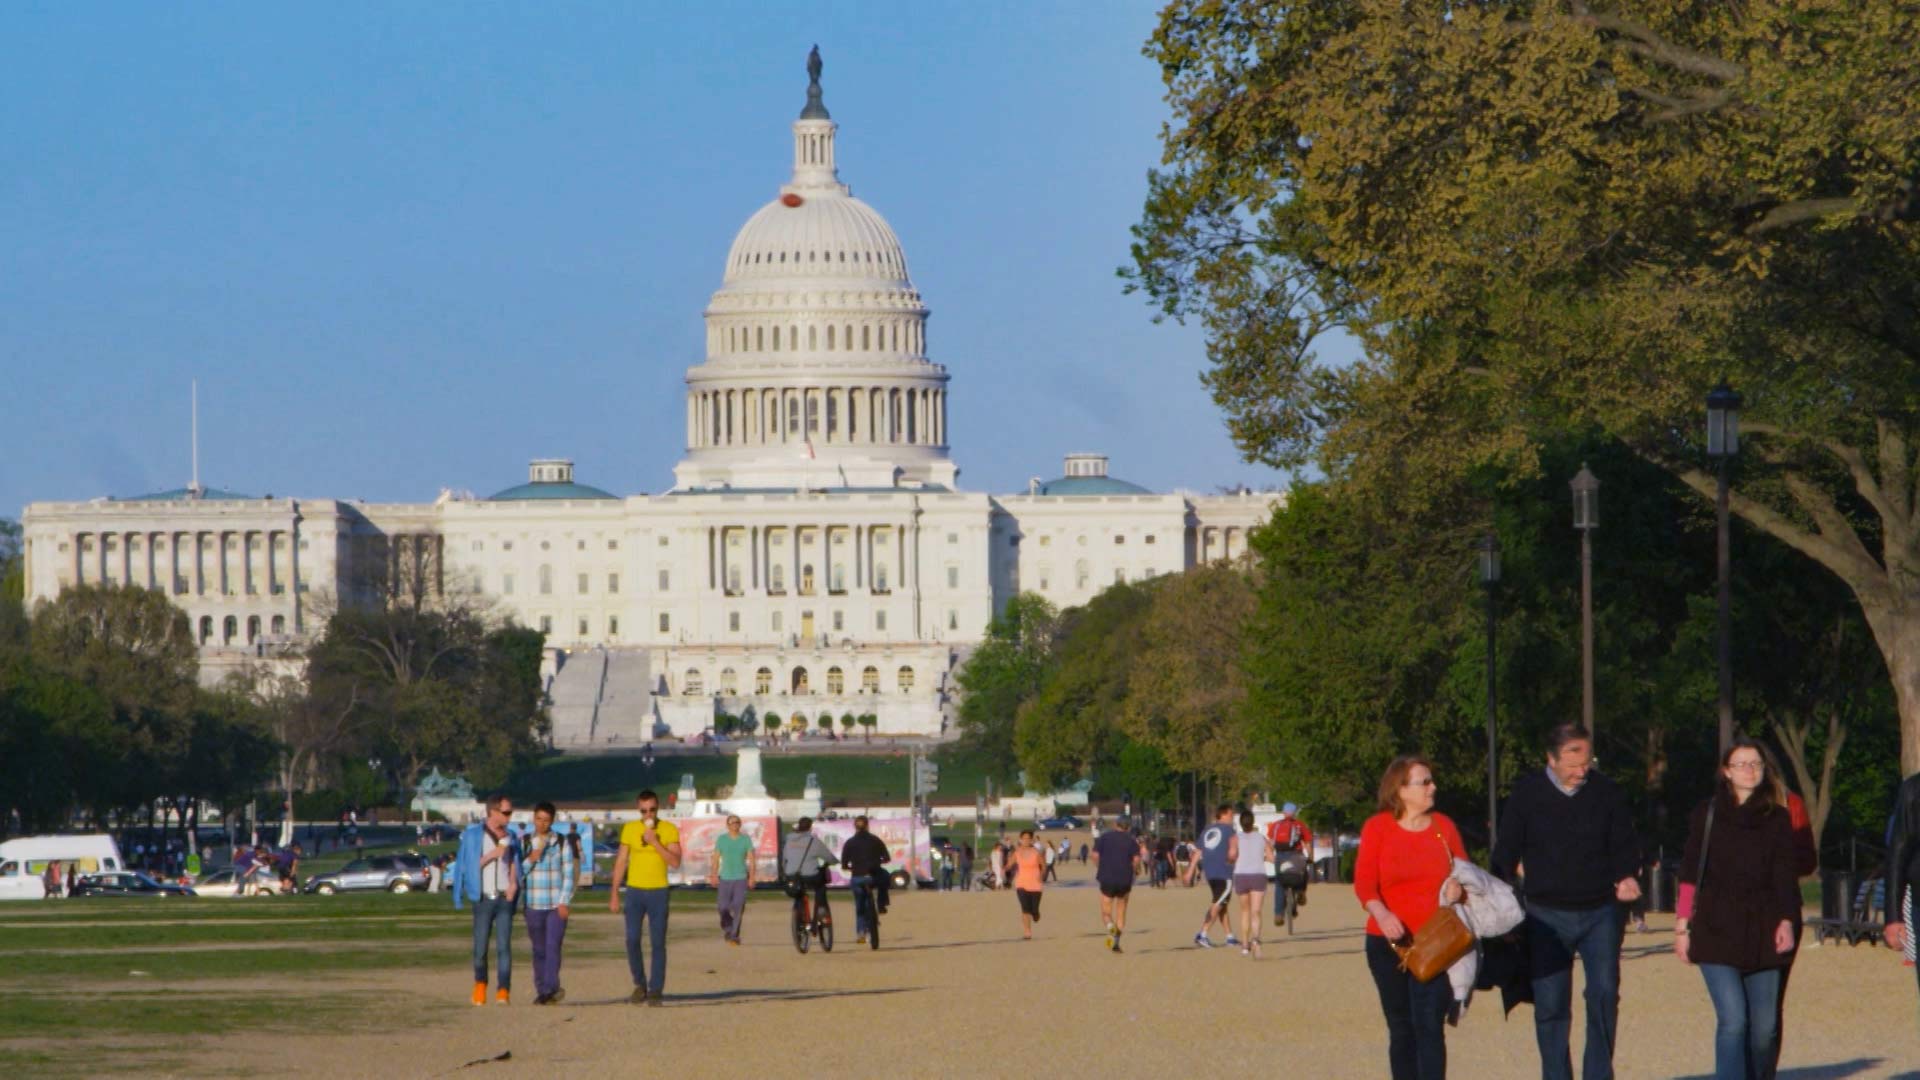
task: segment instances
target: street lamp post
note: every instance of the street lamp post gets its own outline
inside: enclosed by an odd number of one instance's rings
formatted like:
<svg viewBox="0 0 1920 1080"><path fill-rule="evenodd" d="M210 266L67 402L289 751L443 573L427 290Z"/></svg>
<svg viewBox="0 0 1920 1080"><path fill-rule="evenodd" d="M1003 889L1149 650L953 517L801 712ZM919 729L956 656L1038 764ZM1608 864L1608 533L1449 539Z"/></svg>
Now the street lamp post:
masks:
<svg viewBox="0 0 1920 1080"><path fill-rule="evenodd" d="M1598 491L1601 484L1583 461L1580 471L1570 483L1574 506L1574 527L1581 533L1582 659L1582 721L1590 736L1594 735L1594 681L1591 573L1591 534L1598 524Z"/></svg>
<svg viewBox="0 0 1920 1080"><path fill-rule="evenodd" d="M1490 533L1477 544L1479 580L1486 593L1487 634L1486 689L1487 698L1486 719L1489 846L1497 840L1497 752L1496 687L1496 619L1495 588L1500 578L1500 552L1497 536Z"/></svg>
<svg viewBox="0 0 1920 1080"><path fill-rule="evenodd" d="M1707 452L1717 465L1717 497L1716 501L1718 589L1719 747L1723 756L1733 740L1733 685L1731 659L1731 610L1729 521L1730 493L1728 472L1731 458L1739 452L1738 415L1743 400L1740 396L1723 381L1707 395Z"/></svg>

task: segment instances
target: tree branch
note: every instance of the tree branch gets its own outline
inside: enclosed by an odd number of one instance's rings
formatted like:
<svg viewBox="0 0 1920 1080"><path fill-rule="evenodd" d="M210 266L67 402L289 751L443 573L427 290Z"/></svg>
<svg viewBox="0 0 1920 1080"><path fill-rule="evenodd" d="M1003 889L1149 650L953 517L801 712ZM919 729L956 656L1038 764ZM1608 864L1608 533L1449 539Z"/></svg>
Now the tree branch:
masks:
<svg viewBox="0 0 1920 1080"><path fill-rule="evenodd" d="M1744 230L1747 236L1759 236L1805 222L1838 215L1859 216L1871 209L1870 204L1856 197L1828 197L1790 201L1773 207Z"/></svg>
<svg viewBox="0 0 1920 1080"><path fill-rule="evenodd" d="M1898 538L1902 543L1907 533L1907 515L1903 506L1905 481L1903 472L1899 489L1884 487L1868 465L1865 456L1858 448L1836 439L1822 438L1806 439L1825 450L1846 467L1853 480L1855 489L1875 510L1889 531L1889 539ZM1748 423L1750 433L1793 439L1802 438L1767 423ZM1880 456L1884 465L1887 460L1889 429L1882 421L1879 425ZM1828 531L1827 523L1816 515L1824 533ZM1854 535L1852 525L1846 524L1843 531ZM1896 457L1904 461L1904 443ZM1835 509L1833 517L1836 522L1844 522ZM1831 508L1830 500L1823 498L1822 503Z"/></svg>
<svg viewBox="0 0 1920 1080"><path fill-rule="evenodd" d="M1883 572L1863 549L1851 550L1835 542L1823 533L1814 533L1797 525L1770 507L1732 491L1729 498L1730 509L1746 521L1847 580L1870 577ZM1676 467L1670 462L1662 462L1684 484L1712 502L1717 498L1716 478L1700 468Z"/></svg>
<svg viewBox="0 0 1920 1080"><path fill-rule="evenodd" d="M1744 79L1747 73L1743 67L1719 57L1682 46L1663 37L1648 27L1616 15L1593 12L1583 0L1573 0L1571 6L1576 22L1597 30L1614 34L1623 39L1619 44L1627 51L1683 72L1698 75L1721 82L1736 82Z"/></svg>

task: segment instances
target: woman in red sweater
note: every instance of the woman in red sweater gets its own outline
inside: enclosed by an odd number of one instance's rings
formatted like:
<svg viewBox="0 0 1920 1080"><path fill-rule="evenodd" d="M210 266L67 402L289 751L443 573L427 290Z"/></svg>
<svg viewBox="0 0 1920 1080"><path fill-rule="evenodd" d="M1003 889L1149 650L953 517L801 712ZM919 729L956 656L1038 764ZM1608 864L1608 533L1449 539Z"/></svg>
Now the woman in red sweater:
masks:
<svg viewBox="0 0 1920 1080"><path fill-rule="evenodd" d="M1453 858L1466 850L1452 820L1432 810L1436 789L1429 761L1415 755L1396 758L1382 777L1378 798L1379 812L1363 825L1355 870L1355 893L1369 914L1365 954L1379 994L1389 1033L1389 1058L1392 1080L1443 1080L1446 1071L1445 1024L1451 1004L1451 984L1444 976L1422 984L1402 969L1391 943L1414 935L1436 913L1443 899L1450 904L1463 898L1462 888L1451 876Z"/></svg>

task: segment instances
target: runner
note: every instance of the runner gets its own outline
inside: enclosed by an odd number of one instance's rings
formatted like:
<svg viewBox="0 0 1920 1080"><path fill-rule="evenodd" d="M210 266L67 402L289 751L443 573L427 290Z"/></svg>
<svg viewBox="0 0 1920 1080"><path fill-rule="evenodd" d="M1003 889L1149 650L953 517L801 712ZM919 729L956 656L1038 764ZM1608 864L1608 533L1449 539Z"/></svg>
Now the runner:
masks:
<svg viewBox="0 0 1920 1080"><path fill-rule="evenodd" d="M1139 842L1125 829L1125 817L1116 817L1108 831L1100 835L1094 844L1092 853L1101 895L1101 914L1106 927L1106 947L1116 953L1120 952L1128 898L1139 871L1141 860Z"/></svg>
<svg viewBox="0 0 1920 1080"><path fill-rule="evenodd" d="M1228 853L1232 861L1234 894L1241 900L1242 926L1245 937L1241 953L1256 959L1260 957L1259 917L1266 883L1265 866L1272 844L1256 830L1254 814L1249 810L1240 813L1241 831L1233 836Z"/></svg>
<svg viewBox="0 0 1920 1080"><path fill-rule="evenodd" d="M1276 865L1276 880L1274 912L1274 926L1284 925L1283 908L1286 890L1279 887L1279 864L1291 853L1300 853L1306 858L1309 869L1305 880L1294 890L1297 908L1307 904L1307 883L1311 878L1313 833L1299 818L1297 804L1290 802L1283 804L1280 817L1268 825L1265 836L1272 843Z"/></svg>
<svg viewBox="0 0 1920 1080"><path fill-rule="evenodd" d="M636 797L640 818L622 826L613 873L609 910L619 915L625 903L625 945L634 989L629 998L631 1004L657 1007L663 1004L669 907L669 869L679 867L683 856L677 826L659 818L657 794L645 789ZM649 970L640 938L644 925L653 956Z"/></svg>
<svg viewBox="0 0 1920 1080"><path fill-rule="evenodd" d="M1040 919L1040 904L1047 867L1046 861L1039 848L1035 847L1033 830L1023 830L1011 855L1013 883L1020 907L1024 940L1032 940L1033 926Z"/></svg>
<svg viewBox="0 0 1920 1080"><path fill-rule="evenodd" d="M1198 845L1201 854L1189 866L1188 883L1197 875L1204 875L1209 899L1201 927L1195 936L1194 945L1203 948L1214 948L1208 931L1217 920L1227 931L1226 943L1229 947L1240 944L1233 934L1229 909L1232 895L1231 868L1229 854L1233 833L1231 804L1222 804L1217 807L1214 823L1202 832Z"/></svg>
<svg viewBox="0 0 1920 1080"><path fill-rule="evenodd" d="M730 814L725 822L726 832L716 839L709 872L709 883L715 888L719 918L724 940L730 945L739 946L745 906L749 892L755 885L754 840L742 832L742 821L739 816Z"/></svg>

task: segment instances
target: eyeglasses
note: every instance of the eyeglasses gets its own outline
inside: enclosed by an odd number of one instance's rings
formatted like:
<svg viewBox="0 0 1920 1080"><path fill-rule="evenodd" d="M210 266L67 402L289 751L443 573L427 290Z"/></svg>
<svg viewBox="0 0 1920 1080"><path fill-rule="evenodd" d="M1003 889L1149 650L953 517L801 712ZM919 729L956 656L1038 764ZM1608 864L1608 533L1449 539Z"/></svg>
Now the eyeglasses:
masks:
<svg viewBox="0 0 1920 1080"><path fill-rule="evenodd" d="M1430 777L1416 780L1410 779L1404 782L1403 786L1412 787L1430 787L1435 786L1435 781Z"/></svg>
<svg viewBox="0 0 1920 1080"><path fill-rule="evenodd" d="M1728 763L1727 768L1733 770L1763 772L1765 768L1764 763L1759 761L1739 761Z"/></svg>

